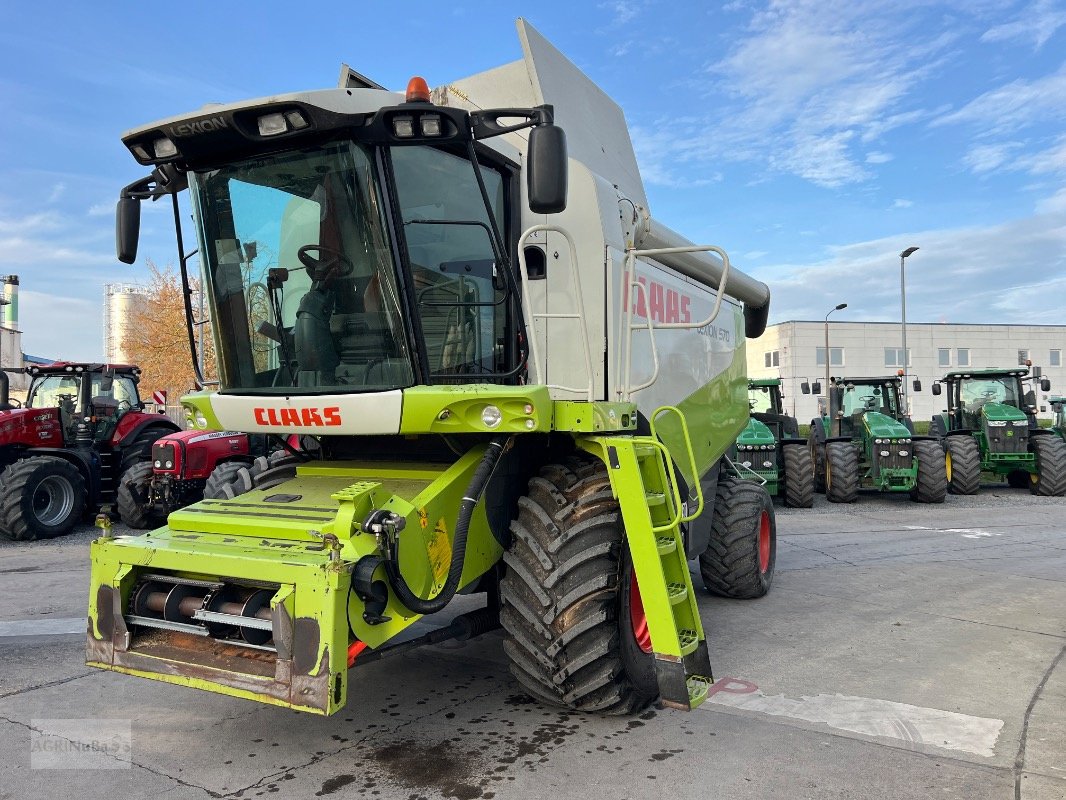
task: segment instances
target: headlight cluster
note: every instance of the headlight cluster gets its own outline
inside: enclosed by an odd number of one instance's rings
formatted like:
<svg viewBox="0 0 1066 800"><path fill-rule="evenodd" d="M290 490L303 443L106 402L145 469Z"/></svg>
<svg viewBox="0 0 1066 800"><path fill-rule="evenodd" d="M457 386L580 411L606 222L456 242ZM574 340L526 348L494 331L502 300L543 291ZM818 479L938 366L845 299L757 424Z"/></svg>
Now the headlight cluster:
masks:
<svg viewBox="0 0 1066 800"><path fill-rule="evenodd" d="M737 447L738 451L756 451L761 450L766 451L775 449L775 445L742 445L738 444Z"/></svg>
<svg viewBox="0 0 1066 800"><path fill-rule="evenodd" d="M886 445L895 443L898 444L908 444L912 442L909 438L893 439L887 439L875 439L874 443L879 445L884 444Z"/></svg>

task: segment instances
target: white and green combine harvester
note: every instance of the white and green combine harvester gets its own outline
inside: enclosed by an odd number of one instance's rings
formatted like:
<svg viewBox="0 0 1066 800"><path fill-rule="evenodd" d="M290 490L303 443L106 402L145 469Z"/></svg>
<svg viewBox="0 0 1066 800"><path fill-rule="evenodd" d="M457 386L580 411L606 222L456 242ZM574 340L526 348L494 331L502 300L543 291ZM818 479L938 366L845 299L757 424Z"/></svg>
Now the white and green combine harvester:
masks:
<svg viewBox="0 0 1066 800"><path fill-rule="evenodd" d="M704 701L713 677L688 562L698 557L707 588L732 597L760 597L770 587L775 559L774 511L763 487L736 479L725 455L748 420L745 338L762 334L768 313L769 289L733 267L719 247L694 245L652 219L621 109L536 32L519 20L524 59L430 92L420 78L398 95L344 69L340 88L217 105L134 129L122 141L151 175L125 188L118 206L118 257L135 261L140 202L165 198L172 202L184 279L193 249L182 244L180 195L188 198L217 357L218 389L182 398L192 427L270 435L289 449L248 466L224 465L210 477L205 500L170 514L165 527L136 537L105 534L93 544L87 654L91 666L321 714L341 710L362 665L416 645L503 627L511 670L526 692L544 703L610 714L630 713L655 701L686 710ZM487 604L417 637L411 625L446 608L457 593L483 593Z"/></svg>

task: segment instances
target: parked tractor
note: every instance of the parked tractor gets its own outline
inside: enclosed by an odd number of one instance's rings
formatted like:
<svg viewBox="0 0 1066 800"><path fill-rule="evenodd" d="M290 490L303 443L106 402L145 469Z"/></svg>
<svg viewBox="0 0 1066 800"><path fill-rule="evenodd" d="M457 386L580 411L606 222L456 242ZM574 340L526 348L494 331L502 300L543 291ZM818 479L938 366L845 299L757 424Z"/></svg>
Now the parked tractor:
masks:
<svg viewBox="0 0 1066 800"><path fill-rule="evenodd" d="M780 378L750 380L748 384L751 419L736 441L737 456L736 463L740 477L757 481L763 484L770 495L781 497L789 507L812 508L814 492L814 470L808 443L799 437L797 420L783 410Z"/></svg>
<svg viewBox="0 0 1066 800"><path fill-rule="evenodd" d="M87 510L114 503L121 479L134 464L147 458L154 441L179 427L162 415L145 413L137 392L140 369L131 365L59 362L25 368L32 379L24 407L16 407L8 398L8 374L0 372L0 520L0 535L19 541L67 534Z"/></svg>
<svg viewBox="0 0 1066 800"><path fill-rule="evenodd" d="M1036 420L1037 402L1035 389L1025 385L1037 381L1042 391L1050 391L1050 380L1042 377L1037 367L1030 376L1027 365L1005 369L994 368L951 372L932 386L933 395L940 395L946 387L948 409L932 418L929 432L940 440L945 452L950 492L957 494L975 494L980 487L982 474L1006 480L1014 488L1028 487L1033 495L1062 496L1066 493L1066 442L1050 430L1039 427Z"/></svg>
<svg viewBox="0 0 1066 800"><path fill-rule="evenodd" d="M1055 414L1051 430L1062 439L1066 440L1066 398L1059 396L1054 396L1047 399L1050 405L1054 414Z"/></svg>
<svg viewBox="0 0 1066 800"><path fill-rule="evenodd" d="M860 488L871 488L886 492L907 492L912 500L923 503L942 503L948 490L943 452L935 438L915 435L901 401L902 376L834 379L828 393L828 416L812 420L808 442L815 468L816 484L831 502L848 503L857 500ZM802 390L807 394L812 388L804 383ZM914 381L914 391L920 391L920 382ZM821 388L817 382L812 389L817 394Z"/></svg>
<svg viewBox="0 0 1066 800"><path fill-rule="evenodd" d="M688 561L696 558L707 589L731 597L760 597L773 581L776 534L773 505L763 487L731 477L726 457L748 418L744 338L762 335L768 314L769 289L734 266L720 247L690 243L651 217L621 109L533 29L519 21L524 59L431 92L419 77L398 95L350 72L338 88L207 107L127 132L122 142L151 175L124 189L118 207L119 259L134 262L141 201L162 198L173 204L183 267L178 194L189 191L220 376L219 392L188 395L182 401L198 428L314 437L319 445L295 463L266 462L225 493L169 513L166 526L140 536L98 539L93 545L86 662L92 666L320 714L335 714L362 682L355 668L424 643L470 637L503 624L509 668L527 694L544 703L589 712L627 715L655 701L687 710L706 700L713 676ZM487 604L422 637L397 641L418 620L443 610L458 592L484 594Z"/></svg>

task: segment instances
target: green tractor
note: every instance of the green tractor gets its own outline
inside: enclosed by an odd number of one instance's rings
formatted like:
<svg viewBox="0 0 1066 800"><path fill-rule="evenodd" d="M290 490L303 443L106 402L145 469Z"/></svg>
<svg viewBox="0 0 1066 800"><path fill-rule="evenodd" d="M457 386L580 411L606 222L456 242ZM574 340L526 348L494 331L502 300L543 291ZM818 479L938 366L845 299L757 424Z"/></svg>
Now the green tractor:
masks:
<svg viewBox="0 0 1066 800"><path fill-rule="evenodd" d="M750 415L748 424L737 439L737 470L741 477L762 483L770 495L781 497L789 507L812 508L814 493L814 473L810 451L805 440L800 439L797 420L783 411L781 381L777 378L748 380Z"/></svg>
<svg viewBox="0 0 1066 800"><path fill-rule="evenodd" d="M1059 396L1051 396L1048 400L1055 415L1051 431L1066 441L1066 398Z"/></svg>
<svg viewBox="0 0 1066 800"><path fill-rule="evenodd" d="M929 433L940 440L945 451L949 488L952 493L966 495L978 492L983 474L1005 479L1012 488L1028 487L1034 495L1059 496L1066 494L1066 441L1051 430L1040 428L1036 421L1037 402L1035 389L1025 384L1038 382L1042 391L1050 391L1050 380L1042 377L1037 367L1030 376L1027 365L1005 369L995 368L950 372L931 388L935 396L947 390L947 410L932 417Z"/></svg>
<svg viewBox="0 0 1066 800"><path fill-rule="evenodd" d="M707 700L713 680L690 559L710 592L743 599L764 596L774 576L776 531L772 501L762 487L732 476L727 457L748 417L745 343L766 329L770 289L729 263L724 249L691 243L650 216L622 110L534 30L519 22L525 60L430 91L421 77L396 94L347 71L339 88L209 106L128 131L122 142L149 174L123 190L118 207L119 260L135 262L141 202L162 198L173 206L182 278L189 285L178 195L189 195L219 371L219 390L181 399L196 429L301 436L301 446L245 466L221 464L201 501L169 513L165 526L138 536L102 536L93 543L86 662L97 668L323 715L338 713L350 695L371 703L363 666L421 645L504 629L503 651L521 690L541 702L579 711L625 715L654 702L687 710ZM413 639L412 625L445 609L459 592L485 598L484 605ZM185 303L190 343L194 316Z"/></svg>
<svg viewBox="0 0 1066 800"><path fill-rule="evenodd" d="M885 492L907 492L912 500L923 503L942 503L947 491L944 454L935 438L914 435L913 426L904 411L901 399L902 376L883 377L836 378L829 389L829 415L812 420L808 443L812 457L817 488L832 502L849 503L857 499L860 488L873 488ZM813 388L804 382L801 389L808 394ZM814 394L820 393L820 384L816 382L813 387ZM920 382L914 381L914 391L920 391Z"/></svg>

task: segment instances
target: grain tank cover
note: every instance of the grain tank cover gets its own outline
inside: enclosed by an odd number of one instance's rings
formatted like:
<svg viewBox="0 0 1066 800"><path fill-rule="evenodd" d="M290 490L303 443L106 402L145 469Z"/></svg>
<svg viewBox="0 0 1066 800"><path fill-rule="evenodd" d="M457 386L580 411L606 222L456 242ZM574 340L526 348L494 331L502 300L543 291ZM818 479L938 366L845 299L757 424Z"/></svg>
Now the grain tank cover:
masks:
<svg viewBox="0 0 1066 800"><path fill-rule="evenodd" d="M584 164L593 172L607 178L638 205L647 207L646 196L622 109L575 65L522 18L516 24L524 55L524 59L439 87L434 94L434 102L475 110L479 108L506 107L533 107L543 104L554 105L556 123L565 130L569 155ZM527 131L505 137L524 153Z"/></svg>

